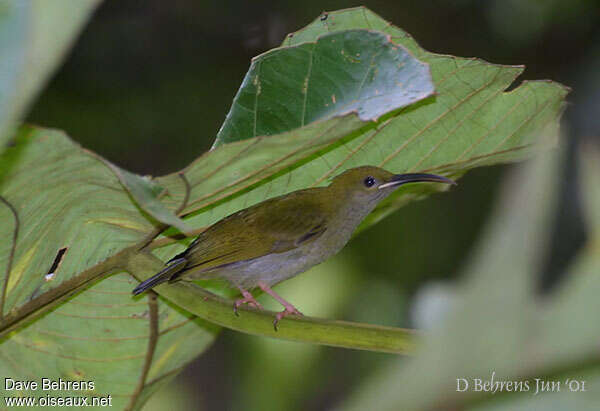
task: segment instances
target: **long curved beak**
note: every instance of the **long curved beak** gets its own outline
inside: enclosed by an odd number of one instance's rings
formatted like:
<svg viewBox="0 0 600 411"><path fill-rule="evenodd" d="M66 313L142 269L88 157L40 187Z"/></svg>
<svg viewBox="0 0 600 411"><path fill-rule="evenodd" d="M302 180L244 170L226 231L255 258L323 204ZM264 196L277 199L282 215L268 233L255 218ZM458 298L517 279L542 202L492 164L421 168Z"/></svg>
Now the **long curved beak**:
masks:
<svg viewBox="0 0 600 411"><path fill-rule="evenodd" d="M378 188L379 189L394 187L409 183L424 182L432 182L456 185L456 182L452 180L445 177L433 174L419 173L410 173L408 174L401 174L395 175L388 181L380 185Z"/></svg>

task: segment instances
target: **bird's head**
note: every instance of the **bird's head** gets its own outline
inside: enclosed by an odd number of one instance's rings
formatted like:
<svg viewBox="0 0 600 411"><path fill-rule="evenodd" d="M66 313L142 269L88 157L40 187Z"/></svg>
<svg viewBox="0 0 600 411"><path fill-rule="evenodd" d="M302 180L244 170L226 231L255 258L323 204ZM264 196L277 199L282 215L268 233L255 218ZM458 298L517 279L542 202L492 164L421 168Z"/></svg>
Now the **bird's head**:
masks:
<svg viewBox="0 0 600 411"><path fill-rule="evenodd" d="M457 184L452 180L438 175L421 173L398 174L394 174L384 169L372 166L363 166L350 169L342 173L335 177L330 185L331 189L338 195L343 197L348 200L364 203L376 203L383 199L400 186L408 183L427 182L450 184Z"/></svg>

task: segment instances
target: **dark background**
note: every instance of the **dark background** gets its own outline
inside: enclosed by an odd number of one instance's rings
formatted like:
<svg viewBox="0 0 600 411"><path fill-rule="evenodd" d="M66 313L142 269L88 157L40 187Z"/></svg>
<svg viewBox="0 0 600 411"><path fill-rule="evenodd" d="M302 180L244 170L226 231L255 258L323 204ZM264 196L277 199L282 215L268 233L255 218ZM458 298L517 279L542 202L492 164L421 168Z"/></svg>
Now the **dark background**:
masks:
<svg viewBox="0 0 600 411"><path fill-rule="evenodd" d="M197 1L123 0L106 2L99 7L64 64L37 101L28 117L29 122L65 130L73 139L123 167L139 173L157 175L180 169L210 147L253 56L277 46L287 33L305 26L322 12L359 5L345 1ZM495 63L527 65L522 79L553 79L573 88L564 122L564 144L569 147L570 158L563 175L563 200L556 219L555 240L548 257L547 270L540 274L540 292L550 292L559 281L560 268L567 263L584 236L576 199L574 155L577 142L584 138L599 138L600 129L600 6L596 0L498 0L412 1L365 1L361 3L413 35L426 50L461 56L476 56ZM313 315L407 327L412 326L410 301L424 284L456 278L492 208L498 185L506 166L471 171L452 192L410 205L354 239L339 256L324 267L290 281L281 292ZM167 387L151 399L146 409L175 409L314 410L327 409L393 358L383 354L367 353L267 340L224 331L215 344Z"/></svg>

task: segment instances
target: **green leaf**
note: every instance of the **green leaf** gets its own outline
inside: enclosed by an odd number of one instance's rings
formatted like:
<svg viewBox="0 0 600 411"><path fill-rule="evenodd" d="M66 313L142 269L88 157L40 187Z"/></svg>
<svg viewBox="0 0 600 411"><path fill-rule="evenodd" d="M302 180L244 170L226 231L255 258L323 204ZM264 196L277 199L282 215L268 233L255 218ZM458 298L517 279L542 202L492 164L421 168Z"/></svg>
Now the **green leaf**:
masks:
<svg viewBox="0 0 600 411"><path fill-rule="evenodd" d="M99 264L125 248L142 240L154 226L142 215L111 169L99 158L76 145L61 132L30 127L26 127L16 136L16 145L7 149L0 157L1 196L16 210L17 216L7 215L6 224L1 224L2 238L11 238L18 217L18 238L15 244L7 244L15 247L10 275L1 274L5 287L2 310L7 315L31 301L44 289L51 289L73 280L82 272ZM58 251L63 248L67 248L64 258L51 281L45 279ZM8 260L4 252L1 257L4 264Z"/></svg>
<svg viewBox="0 0 600 411"><path fill-rule="evenodd" d="M556 208L560 156L554 155L540 159L507 180L503 199L483 240L463 275L464 280L450 296L452 301L438 317L438 324L423 335L421 353L411 361L399 363L369 381L339 409L360 410L366 406L380 410L429 410L442 404L451 409L506 410L538 408L544 404L557 401L564 406L557 409L593 410L597 408L597 391L592 388L600 373L598 347L600 328L596 315L600 308L598 296L600 289L600 251L595 245L599 233L593 232L589 241L570 265L559 288L542 299L536 292L539 270L546 254ZM530 389L522 393L508 392L506 388L493 394L474 390L474 377L490 382L493 372L495 381L527 381ZM597 166L590 176L591 168L585 168L582 192L595 192L594 199L585 204L590 205L597 200ZM535 396L536 379L561 382L561 393L541 393ZM568 380L586 381L587 392L569 393ZM587 166L598 163L600 157L591 150L581 158ZM457 392L457 378L466 378L471 385L467 392ZM589 214L596 210L585 207Z"/></svg>
<svg viewBox="0 0 600 411"><path fill-rule="evenodd" d="M362 121L375 120L388 112L414 103L432 95L434 89L428 67L414 58L402 47L391 42L389 37L381 33L362 30L352 30L323 35L312 42L270 51L253 59L252 64L233 102L233 106L218 134L213 148L223 144L259 136L277 134L296 129L312 122L356 112Z"/></svg>
<svg viewBox="0 0 600 411"><path fill-rule="evenodd" d="M457 177L474 167L518 161L554 144L568 88L552 81L529 81L510 91L505 91L522 71L523 67L495 65L476 59L434 54L424 50L407 34L365 8L357 8L328 13L326 19L318 18L306 28L287 37L284 46L296 46L316 41L327 32L346 32L351 29L380 30L391 36L392 43L402 45L430 67L436 91L435 96L383 117L374 123L362 123L354 114L318 121L296 129L268 137L260 136L219 146L199 158L183 170L191 188L188 205L183 211L187 223L197 229L205 227L238 210L269 198L307 187L327 184L330 178L350 168L367 164L384 167L394 172L434 172ZM423 198L434 190L447 189L436 185L403 187L376 209L361 228L380 220L408 201ZM176 173L157 179L161 185L168 188L172 196L172 209L185 196L186 188ZM289 105L290 117L301 117L301 105ZM237 99L228 117L237 118ZM256 114L259 118L264 114L259 104ZM174 253L174 249L168 249L161 257Z"/></svg>
<svg viewBox="0 0 600 411"><path fill-rule="evenodd" d="M83 394L93 396L113 395L113 405L122 408L141 400L145 391L162 384L213 341L218 327L202 321L152 295L136 299L131 298L131 290L137 283L127 274L119 272L119 259L123 252L144 240L154 227L140 211L111 168L101 159L73 143L61 132L25 127L17 136L15 146L7 149L0 157L0 234L4 240L0 245L0 316L4 337L0 339L0 374L16 379L40 381L41 377L95 382L95 390ZM61 391L62 396L81 396L81 391ZM66 249L58 265L53 264L60 249ZM5 391L2 383L2 396L14 396L15 392ZM39 392L27 391L18 394L40 396ZM10 334L5 331L18 326L17 330ZM78 290L84 290L72 298L68 297Z"/></svg>
<svg viewBox="0 0 600 411"><path fill-rule="evenodd" d="M55 0L50 2L43 0L28 0L8 1L0 1L0 153L8 140L14 128L35 96L62 59L81 28L99 2L99 0Z"/></svg>
<svg viewBox="0 0 600 411"><path fill-rule="evenodd" d="M0 361L0 373L13 379L41 381L42 377L54 380L94 381L94 391L60 390L60 396L112 396L112 406L119 409L143 403L143 397L169 381L184 366L207 347L215 338L218 328L151 296L132 301L130 295L131 288L135 286L135 282L127 273L120 273L93 285L77 296L64 302L56 309L34 322L29 326L1 340ZM39 397L40 391L21 391L18 395ZM15 391L6 391L3 384L0 392L3 397L15 396Z"/></svg>

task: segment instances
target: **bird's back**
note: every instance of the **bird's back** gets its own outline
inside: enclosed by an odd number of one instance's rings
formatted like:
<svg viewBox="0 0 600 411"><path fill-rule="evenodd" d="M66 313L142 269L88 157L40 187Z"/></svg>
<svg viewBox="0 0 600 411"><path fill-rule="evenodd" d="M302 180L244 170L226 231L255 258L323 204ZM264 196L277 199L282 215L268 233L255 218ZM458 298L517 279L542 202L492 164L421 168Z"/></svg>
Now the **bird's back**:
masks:
<svg viewBox="0 0 600 411"><path fill-rule="evenodd" d="M224 278L235 284L235 277L242 270L244 275L251 275L252 270L272 271L271 267L280 271L287 271L284 265L293 266L295 261L302 258L304 253L310 250L306 248L326 232L328 212L318 193L325 188L310 188L271 199L239 211L219 221L200 234L187 250L174 258L185 258L189 261L178 277L199 278Z"/></svg>

